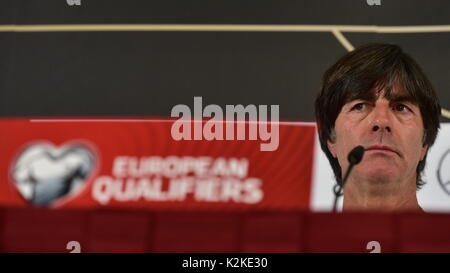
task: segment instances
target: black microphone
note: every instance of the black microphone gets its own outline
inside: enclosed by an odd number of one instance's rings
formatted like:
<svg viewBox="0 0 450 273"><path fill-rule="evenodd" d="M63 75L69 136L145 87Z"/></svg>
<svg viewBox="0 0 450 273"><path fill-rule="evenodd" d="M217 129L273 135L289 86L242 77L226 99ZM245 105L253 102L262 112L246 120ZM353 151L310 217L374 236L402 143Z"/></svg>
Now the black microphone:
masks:
<svg viewBox="0 0 450 273"><path fill-rule="evenodd" d="M346 182L354 166L361 162L362 159L364 154L364 147L360 145L360 146L355 147L348 155L348 160L350 164L346 173L340 185L339 183L335 184L333 189L335 197L334 199L333 212L336 212L338 198L343 195L343 189Z"/></svg>

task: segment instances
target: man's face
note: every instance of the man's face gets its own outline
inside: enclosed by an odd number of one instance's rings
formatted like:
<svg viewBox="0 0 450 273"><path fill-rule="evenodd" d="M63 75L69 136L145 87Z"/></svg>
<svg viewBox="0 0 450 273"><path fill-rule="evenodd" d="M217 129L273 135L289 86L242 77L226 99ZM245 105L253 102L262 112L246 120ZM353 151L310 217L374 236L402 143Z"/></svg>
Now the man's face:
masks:
<svg viewBox="0 0 450 273"><path fill-rule="evenodd" d="M396 186L401 186L401 182L416 180L416 169L419 161L423 159L426 153L427 147L423 145L424 127L419 107L408 99L405 92L395 86L390 97L386 99L384 89L365 99L357 99L344 104L335 122L335 141L328 141L328 147L333 156L337 157L344 176L349 164L347 158L348 154L355 146L362 145L365 149L363 160L354 169L351 175L355 181L389 182L398 181Z"/></svg>

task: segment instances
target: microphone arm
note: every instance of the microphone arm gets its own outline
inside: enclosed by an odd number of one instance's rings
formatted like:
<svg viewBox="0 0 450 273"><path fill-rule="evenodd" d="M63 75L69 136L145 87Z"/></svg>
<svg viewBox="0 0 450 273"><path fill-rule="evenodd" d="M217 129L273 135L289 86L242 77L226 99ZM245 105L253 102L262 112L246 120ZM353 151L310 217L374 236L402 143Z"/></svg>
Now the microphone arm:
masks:
<svg viewBox="0 0 450 273"><path fill-rule="evenodd" d="M337 211L337 206L338 198L343 195L343 192L344 186L354 166L358 164L362 160L364 153L364 147L362 146L356 146L348 155L348 160L350 164L344 177L341 184L337 183L336 183L333 188L334 196L333 213Z"/></svg>

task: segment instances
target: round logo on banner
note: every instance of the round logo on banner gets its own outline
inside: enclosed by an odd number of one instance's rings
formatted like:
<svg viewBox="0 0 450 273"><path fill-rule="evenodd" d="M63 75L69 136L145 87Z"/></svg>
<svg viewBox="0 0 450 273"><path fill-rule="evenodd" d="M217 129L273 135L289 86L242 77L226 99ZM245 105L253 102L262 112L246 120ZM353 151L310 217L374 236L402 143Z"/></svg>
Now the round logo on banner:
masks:
<svg viewBox="0 0 450 273"><path fill-rule="evenodd" d="M39 142L27 146L18 156L11 168L11 176L16 187L21 196L31 204L35 206L48 206L63 198L76 195L80 192L89 176L93 173L96 161L93 151L85 145L72 143L63 145L57 147L50 143L44 142Z"/></svg>
<svg viewBox="0 0 450 273"><path fill-rule="evenodd" d="M443 154L443 155L440 160L438 165L437 176L439 183L445 192L449 195L450 195L450 149Z"/></svg>

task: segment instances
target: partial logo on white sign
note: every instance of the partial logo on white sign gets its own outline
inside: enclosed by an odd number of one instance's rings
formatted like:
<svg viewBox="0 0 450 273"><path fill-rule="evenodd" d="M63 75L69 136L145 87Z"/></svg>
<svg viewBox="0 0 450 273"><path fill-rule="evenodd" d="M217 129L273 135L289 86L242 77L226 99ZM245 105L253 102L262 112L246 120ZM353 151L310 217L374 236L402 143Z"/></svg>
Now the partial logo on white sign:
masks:
<svg viewBox="0 0 450 273"><path fill-rule="evenodd" d="M450 163L450 149L448 149L443 155L440 160L439 163L438 167L437 174L438 181L443 190L450 196L450 173L449 169Z"/></svg>

